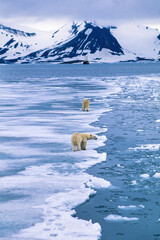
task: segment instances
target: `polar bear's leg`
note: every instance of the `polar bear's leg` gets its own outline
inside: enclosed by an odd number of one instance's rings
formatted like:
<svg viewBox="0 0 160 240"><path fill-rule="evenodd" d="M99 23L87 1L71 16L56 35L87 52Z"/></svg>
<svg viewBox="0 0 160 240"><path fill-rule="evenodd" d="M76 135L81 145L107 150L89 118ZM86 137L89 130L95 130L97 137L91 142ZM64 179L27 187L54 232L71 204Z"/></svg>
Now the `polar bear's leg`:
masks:
<svg viewBox="0 0 160 240"><path fill-rule="evenodd" d="M79 151L81 151L81 145L80 141L77 145L78 152Z"/></svg>
<svg viewBox="0 0 160 240"><path fill-rule="evenodd" d="M87 142L88 141L84 141L83 146L84 144L84 150L86 150Z"/></svg>
<svg viewBox="0 0 160 240"><path fill-rule="evenodd" d="M72 142L72 151L76 151L76 148L74 144Z"/></svg>
<svg viewBox="0 0 160 240"><path fill-rule="evenodd" d="M82 140L81 146L81 150L85 150L85 146L83 141Z"/></svg>
<svg viewBox="0 0 160 240"><path fill-rule="evenodd" d="M82 110L85 111L85 107L83 102L82 106Z"/></svg>

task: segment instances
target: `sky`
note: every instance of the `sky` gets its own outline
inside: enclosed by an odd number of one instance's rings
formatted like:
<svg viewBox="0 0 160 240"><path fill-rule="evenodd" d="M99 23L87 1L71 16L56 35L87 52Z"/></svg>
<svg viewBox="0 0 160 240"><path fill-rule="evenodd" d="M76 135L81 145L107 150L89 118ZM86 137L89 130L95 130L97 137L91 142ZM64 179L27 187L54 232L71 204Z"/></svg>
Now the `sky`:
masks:
<svg viewBox="0 0 160 240"><path fill-rule="evenodd" d="M160 31L160 0L0 0L0 23L7 25L8 24L27 26L30 27L48 31L54 31L70 21L81 21L83 20L94 21L98 24L103 25L119 25L131 23L136 23L134 24L149 26L158 28Z"/></svg>

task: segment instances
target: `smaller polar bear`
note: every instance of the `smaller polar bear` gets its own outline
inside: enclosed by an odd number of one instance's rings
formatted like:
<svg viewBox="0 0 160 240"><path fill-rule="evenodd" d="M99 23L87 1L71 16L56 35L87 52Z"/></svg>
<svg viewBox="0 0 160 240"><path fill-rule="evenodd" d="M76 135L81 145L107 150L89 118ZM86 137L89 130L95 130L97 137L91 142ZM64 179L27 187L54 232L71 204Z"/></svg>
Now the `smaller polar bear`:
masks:
<svg viewBox="0 0 160 240"><path fill-rule="evenodd" d="M84 112L86 108L86 111L89 111L89 105L90 103L89 99L84 99L82 105L82 109Z"/></svg>
<svg viewBox="0 0 160 240"><path fill-rule="evenodd" d="M88 140L92 139L97 140L97 137L92 134L84 133L76 133L78 132L74 133L73 134L71 138L72 150L75 151L76 151L76 146L78 151L82 150L86 150L87 140Z"/></svg>

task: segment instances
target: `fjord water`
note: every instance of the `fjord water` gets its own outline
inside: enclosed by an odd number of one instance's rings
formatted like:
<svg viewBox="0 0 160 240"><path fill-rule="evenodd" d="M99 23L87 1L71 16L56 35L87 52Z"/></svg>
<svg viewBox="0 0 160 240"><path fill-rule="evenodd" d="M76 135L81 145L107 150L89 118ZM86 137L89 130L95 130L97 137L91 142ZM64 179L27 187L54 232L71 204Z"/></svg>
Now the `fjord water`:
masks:
<svg viewBox="0 0 160 240"><path fill-rule="evenodd" d="M160 104L160 63L115 63L117 64L63 65L40 64L36 65L0 65L0 143L0 239L6 240L13 239L30 240L39 239L73 239L92 240L96 239L109 240L121 239L126 240L156 240L160 239L160 203L159 199L160 181L160 116L159 112ZM89 132L94 134L98 137L98 141L88 140L87 151L72 152L70 140L72 132ZM81 105L83 98L90 98L90 112L82 112Z"/></svg>

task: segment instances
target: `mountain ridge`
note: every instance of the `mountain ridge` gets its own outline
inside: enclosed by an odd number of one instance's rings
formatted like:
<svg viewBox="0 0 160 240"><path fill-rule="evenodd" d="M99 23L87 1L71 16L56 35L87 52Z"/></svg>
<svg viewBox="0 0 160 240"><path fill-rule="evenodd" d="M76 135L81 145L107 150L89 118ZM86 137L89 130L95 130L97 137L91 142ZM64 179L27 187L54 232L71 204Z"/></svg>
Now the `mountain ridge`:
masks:
<svg viewBox="0 0 160 240"><path fill-rule="evenodd" d="M80 22L73 22L65 25L53 33L48 33L44 32L40 33L19 30L0 24L0 63L27 63L50 62L81 62L85 59L87 59L91 62L107 62L130 61L152 60L159 61L160 59L160 32L156 29L151 29L148 27L132 26L132 27L100 26L92 22L86 21Z"/></svg>

